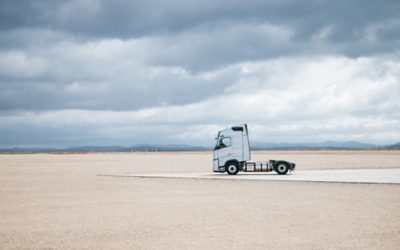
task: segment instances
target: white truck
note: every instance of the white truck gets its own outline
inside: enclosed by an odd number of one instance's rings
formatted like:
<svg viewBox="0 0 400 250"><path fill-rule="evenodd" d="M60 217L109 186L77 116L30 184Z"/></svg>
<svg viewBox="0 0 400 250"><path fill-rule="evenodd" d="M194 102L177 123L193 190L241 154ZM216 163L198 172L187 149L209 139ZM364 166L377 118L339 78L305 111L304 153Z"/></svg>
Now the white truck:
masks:
<svg viewBox="0 0 400 250"><path fill-rule="evenodd" d="M250 162L251 158L247 124L241 124L219 131L218 135L216 138L216 145L213 152L213 172L226 172L230 175L236 175L239 171L248 172L269 172L274 171L281 175L285 174L289 171L293 171L295 168L295 164L293 163L281 160L270 160L266 162Z"/></svg>

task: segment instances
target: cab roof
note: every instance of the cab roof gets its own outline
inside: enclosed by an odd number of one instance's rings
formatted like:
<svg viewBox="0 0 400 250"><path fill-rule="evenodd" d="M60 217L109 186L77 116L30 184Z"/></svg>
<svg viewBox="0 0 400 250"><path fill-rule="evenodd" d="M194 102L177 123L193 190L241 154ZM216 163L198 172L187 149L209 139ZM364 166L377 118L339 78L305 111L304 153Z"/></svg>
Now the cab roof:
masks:
<svg viewBox="0 0 400 250"><path fill-rule="evenodd" d="M249 134L248 133L247 124L238 124L240 125L235 125L225 129L221 130L219 133L220 136L224 136L236 134L237 132L241 132L245 135Z"/></svg>

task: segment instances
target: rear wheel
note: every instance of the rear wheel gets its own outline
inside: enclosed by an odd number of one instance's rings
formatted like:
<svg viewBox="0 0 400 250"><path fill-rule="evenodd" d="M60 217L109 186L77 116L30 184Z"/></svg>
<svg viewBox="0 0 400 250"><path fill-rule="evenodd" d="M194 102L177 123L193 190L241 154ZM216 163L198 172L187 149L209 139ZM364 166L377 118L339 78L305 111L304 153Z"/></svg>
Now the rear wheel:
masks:
<svg viewBox="0 0 400 250"><path fill-rule="evenodd" d="M283 175L287 173L289 169L289 165L287 163L283 162L278 162L275 168L275 170L278 174Z"/></svg>
<svg viewBox="0 0 400 250"><path fill-rule="evenodd" d="M239 171L239 167L238 163L234 162L229 162L226 167L226 170L229 175L236 175Z"/></svg>

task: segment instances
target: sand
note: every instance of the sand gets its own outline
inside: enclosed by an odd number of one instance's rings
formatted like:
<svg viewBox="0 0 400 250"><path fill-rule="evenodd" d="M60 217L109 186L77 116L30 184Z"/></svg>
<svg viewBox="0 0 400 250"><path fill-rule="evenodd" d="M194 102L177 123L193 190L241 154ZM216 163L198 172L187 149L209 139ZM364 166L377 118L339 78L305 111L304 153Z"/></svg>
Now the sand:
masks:
<svg viewBox="0 0 400 250"><path fill-rule="evenodd" d="M204 249L397 249L400 244L400 185L365 184L312 183L277 181L186 180L170 179L149 179L97 176L112 173L195 172L211 171L211 157L209 152L194 153L120 153L55 155L51 154L15 155L0 155L0 249ZM297 169L391 168L400 168L400 151L296 151L253 152L253 160L284 159L297 163Z"/></svg>

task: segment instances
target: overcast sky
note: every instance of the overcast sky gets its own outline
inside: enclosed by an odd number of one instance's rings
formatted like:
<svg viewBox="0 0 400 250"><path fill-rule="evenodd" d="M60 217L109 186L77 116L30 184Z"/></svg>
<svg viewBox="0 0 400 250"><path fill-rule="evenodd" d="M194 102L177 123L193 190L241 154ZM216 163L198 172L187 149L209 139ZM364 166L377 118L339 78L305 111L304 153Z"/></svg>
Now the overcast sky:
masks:
<svg viewBox="0 0 400 250"><path fill-rule="evenodd" d="M259 0L235 1L219 0L201 1L179 0L156 0L144 1L122 0L29 1L1 0L0 5L0 147L21 146L46 146L59 147L83 145L132 145L140 143L212 145L218 130L233 124L245 122L249 125L251 142L317 142L329 140L342 141L356 140L371 143L388 144L400 141L400 1L350 0L325 1L315 0L285 0L273 1Z"/></svg>

